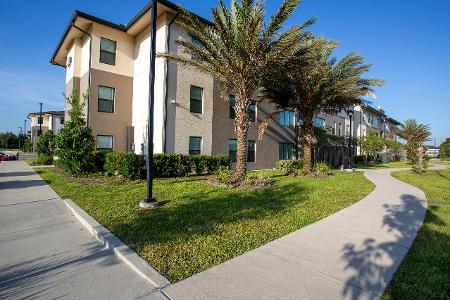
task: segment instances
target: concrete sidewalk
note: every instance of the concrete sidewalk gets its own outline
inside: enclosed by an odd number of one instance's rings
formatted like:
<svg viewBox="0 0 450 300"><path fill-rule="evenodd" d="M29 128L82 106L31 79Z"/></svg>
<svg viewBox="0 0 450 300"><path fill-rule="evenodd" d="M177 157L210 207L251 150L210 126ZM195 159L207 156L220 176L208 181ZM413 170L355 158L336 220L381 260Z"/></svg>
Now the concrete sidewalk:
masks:
<svg viewBox="0 0 450 300"><path fill-rule="evenodd" d="M327 218L240 256L163 289L166 294L174 299L378 299L383 292L412 243L425 215L427 202L424 193L418 189L391 177L389 173L398 169L365 170L366 177L376 184L376 189L364 199L349 207Z"/></svg>
<svg viewBox="0 0 450 300"><path fill-rule="evenodd" d="M89 233L70 212L64 203L52 189L27 165L21 161L14 161L0 163L0 299L40 298L45 299L67 298L72 299L165 299L159 291L125 265L110 251L102 247Z"/></svg>

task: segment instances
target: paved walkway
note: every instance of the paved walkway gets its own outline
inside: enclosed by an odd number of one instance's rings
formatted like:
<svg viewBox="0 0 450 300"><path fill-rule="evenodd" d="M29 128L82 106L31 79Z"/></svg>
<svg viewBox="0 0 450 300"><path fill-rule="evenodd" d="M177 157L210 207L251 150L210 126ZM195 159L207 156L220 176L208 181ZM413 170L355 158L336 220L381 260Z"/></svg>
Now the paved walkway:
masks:
<svg viewBox="0 0 450 300"><path fill-rule="evenodd" d="M54 191L27 165L23 161L0 162L0 299L16 299L33 298L54 299L58 298L79 299L134 299L141 298L164 299L160 293L151 285L118 260L112 252L102 247L89 233L70 212Z"/></svg>
<svg viewBox="0 0 450 300"><path fill-rule="evenodd" d="M380 297L412 243L425 215L427 202L424 193L418 189L391 177L389 173L399 169L384 169L380 170L367 170L364 175L377 185L376 189L364 199L349 207L325 219L189 278L165 288L164 292L174 299L375 299Z"/></svg>

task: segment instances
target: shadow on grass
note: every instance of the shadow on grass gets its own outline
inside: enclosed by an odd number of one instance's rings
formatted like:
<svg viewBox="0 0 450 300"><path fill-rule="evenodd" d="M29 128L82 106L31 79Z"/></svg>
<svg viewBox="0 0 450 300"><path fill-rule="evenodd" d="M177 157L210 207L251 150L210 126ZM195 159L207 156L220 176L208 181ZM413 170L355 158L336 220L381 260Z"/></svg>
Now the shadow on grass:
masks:
<svg viewBox="0 0 450 300"><path fill-rule="evenodd" d="M367 238L361 245L347 244L342 250L342 258L347 261L346 270L351 269L354 275L347 280L343 289L342 295L354 300L362 298L362 289L381 296L386 286L390 282L416 236L418 230L421 229L415 243L409 251L409 257L400 265L400 270L407 272L407 276L400 276L400 281L391 283L396 285L395 294L391 292L394 299L411 299L415 298L428 299L441 297L446 285L450 284L448 274L450 261L447 254L447 261L443 262L438 259L433 261L433 256L442 257L442 252L450 246L450 237L433 230L431 225L446 225L435 212L436 208L432 207L426 212L425 225L421 227L421 223L425 210L421 201L417 197L405 194L401 196L402 204L398 205L385 205L386 214L383 220L383 226L390 232L394 232L397 238L393 241L379 242L374 238ZM425 249L423 243L429 243L433 241L440 241L434 245ZM412 268L416 268L417 273L413 272L416 276L409 276L408 271ZM424 251L429 251L433 253L427 253L428 259L424 259ZM436 281L437 276L445 281ZM447 289L447 298L450 293ZM442 263L448 265L443 267ZM425 288L428 284L429 288Z"/></svg>

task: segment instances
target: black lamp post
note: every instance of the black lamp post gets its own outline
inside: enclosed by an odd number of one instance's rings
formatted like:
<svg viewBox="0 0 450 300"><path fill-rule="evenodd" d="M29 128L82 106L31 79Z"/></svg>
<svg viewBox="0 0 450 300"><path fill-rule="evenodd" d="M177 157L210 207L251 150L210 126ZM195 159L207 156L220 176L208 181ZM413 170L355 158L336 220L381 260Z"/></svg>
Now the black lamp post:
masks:
<svg viewBox="0 0 450 300"><path fill-rule="evenodd" d="M140 208L154 208L159 206L159 204L153 196L153 150L153 146L154 106L155 69L156 49L156 29L157 7L157 0L152 0L151 15L150 42L150 55L149 78L149 86L148 109L147 144L146 175L147 173L147 196L140 203Z"/></svg>
<svg viewBox="0 0 450 300"><path fill-rule="evenodd" d="M349 136L348 146L349 148L349 165L352 166L352 146L352 122L353 112L354 114L353 109L349 109L348 111L347 109L347 115L348 113L350 123L349 126L349 131L350 129Z"/></svg>
<svg viewBox="0 0 450 300"><path fill-rule="evenodd" d="M38 135L39 137L42 133L42 125L43 121L42 114L42 107L43 103L41 102L39 103L40 107L40 110L38 122L39 124L39 130Z"/></svg>

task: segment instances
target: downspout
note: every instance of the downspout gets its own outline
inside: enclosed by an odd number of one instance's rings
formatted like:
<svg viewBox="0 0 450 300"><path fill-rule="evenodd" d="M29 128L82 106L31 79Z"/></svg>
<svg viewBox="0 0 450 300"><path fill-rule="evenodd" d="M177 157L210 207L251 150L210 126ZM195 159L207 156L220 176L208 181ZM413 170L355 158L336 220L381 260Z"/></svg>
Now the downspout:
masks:
<svg viewBox="0 0 450 300"><path fill-rule="evenodd" d="M90 121L89 123L90 109L90 102L91 82L91 72L92 52L92 36L91 34L75 25L75 21L72 21L72 26L80 31L85 34L89 36L89 62L88 81L88 92L87 107L87 111L86 116L87 120L86 121L88 127L90 123ZM81 88L81 76L80 78L80 90ZM81 96L81 91L79 91L79 95Z"/></svg>
<svg viewBox="0 0 450 300"><path fill-rule="evenodd" d="M168 59L165 59L165 89L164 110L164 138L163 153L167 153L166 145L167 141L167 133L166 135L167 127L167 111L168 93L169 83L168 79L169 73L169 68ZM166 42L166 47L168 52L170 52L171 27L174 22L180 13L180 11L177 11L175 15L169 23L168 26L168 32Z"/></svg>

